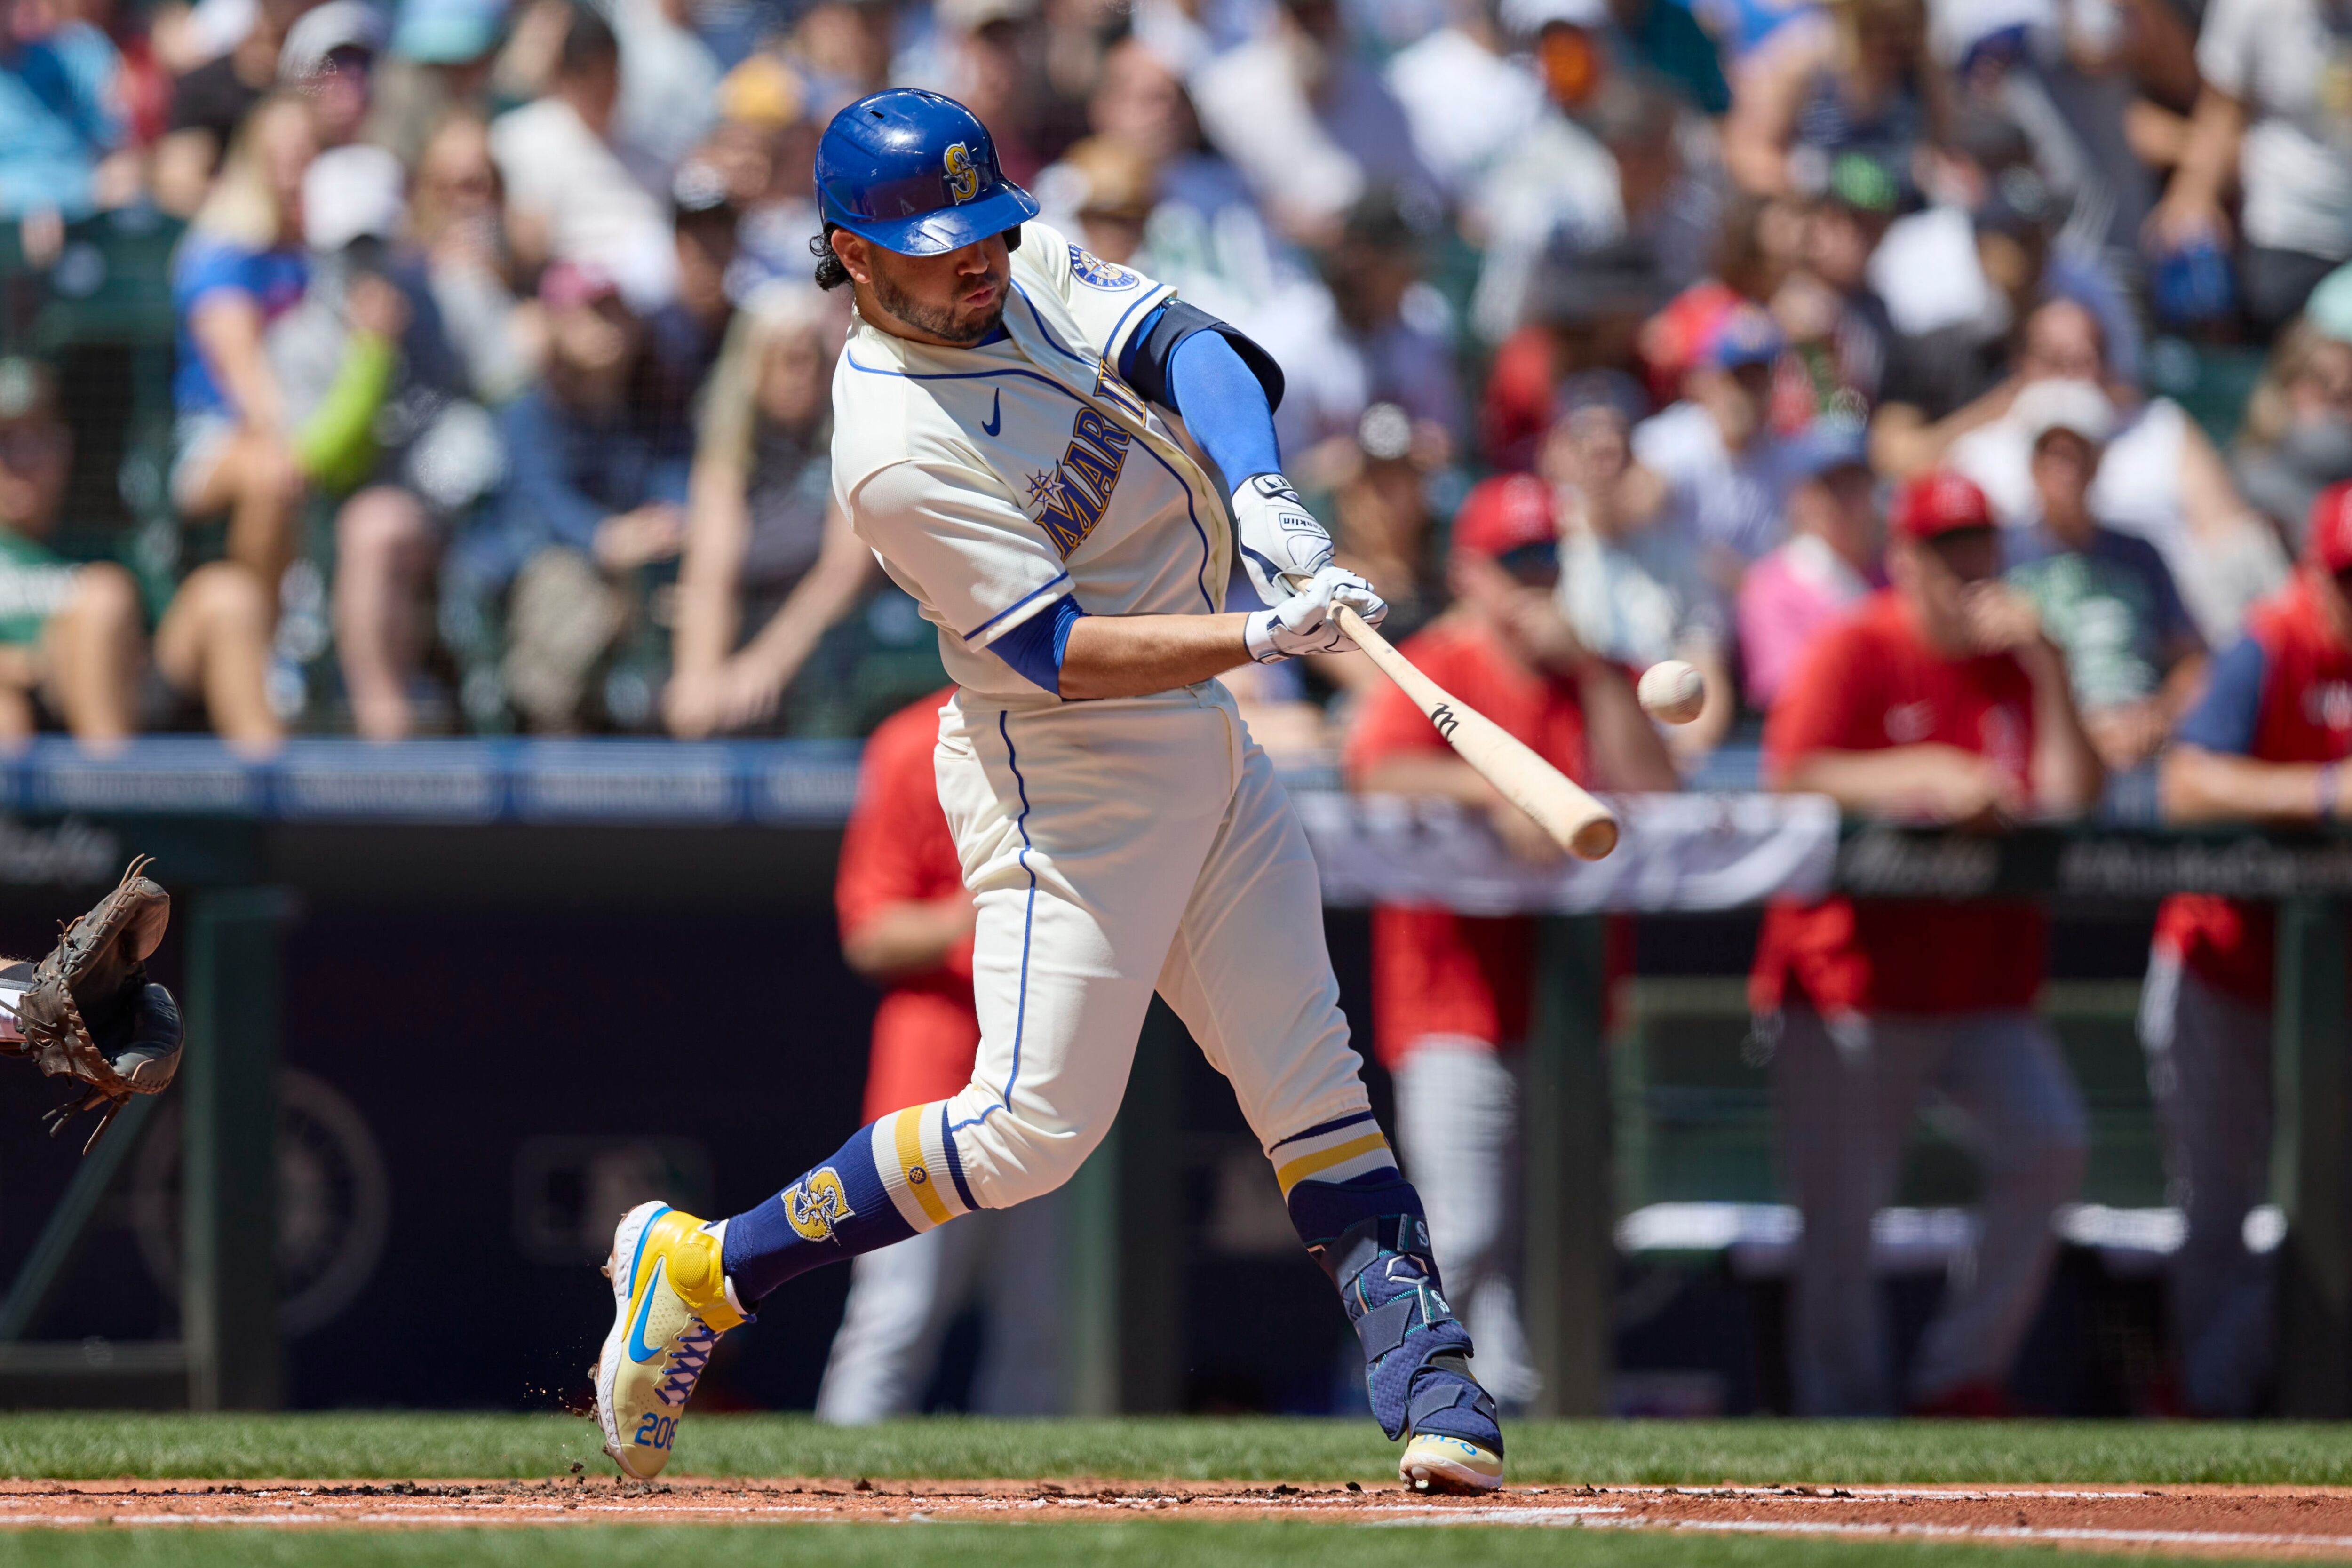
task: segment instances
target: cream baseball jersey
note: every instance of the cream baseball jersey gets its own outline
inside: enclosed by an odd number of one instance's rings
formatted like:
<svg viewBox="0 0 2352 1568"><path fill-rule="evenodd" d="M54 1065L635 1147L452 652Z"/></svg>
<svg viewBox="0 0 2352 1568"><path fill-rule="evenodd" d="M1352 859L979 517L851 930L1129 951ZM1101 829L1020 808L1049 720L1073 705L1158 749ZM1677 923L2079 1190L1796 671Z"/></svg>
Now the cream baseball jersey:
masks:
<svg viewBox="0 0 2352 1568"><path fill-rule="evenodd" d="M1029 222L1014 254L1003 338L972 349L912 343L857 319L834 374L833 480L838 503L891 578L914 597L938 629L946 670L968 693L1012 709L1059 701L989 650L994 641L1066 594L1087 614L1210 614L1221 609L1233 550L1224 495L1178 418L1145 403L1115 372L1132 334L1174 290L1089 255L1046 224Z"/></svg>

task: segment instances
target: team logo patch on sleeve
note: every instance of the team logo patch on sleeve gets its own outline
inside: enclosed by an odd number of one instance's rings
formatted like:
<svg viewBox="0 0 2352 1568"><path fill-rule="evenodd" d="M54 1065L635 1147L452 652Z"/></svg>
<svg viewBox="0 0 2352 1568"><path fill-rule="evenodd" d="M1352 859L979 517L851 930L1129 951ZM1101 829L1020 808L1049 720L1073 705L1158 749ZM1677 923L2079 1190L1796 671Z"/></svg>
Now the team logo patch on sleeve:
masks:
<svg viewBox="0 0 2352 1568"><path fill-rule="evenodd" d="M1081 280L1104 290L1122 290L1137 287L1142 279L1135 272L1103 260L1075 244L1069 247L1072 272Z"/></svg>
<svg viewBox="0 0 2352 1568"><path fill-rule="evenodd" d="M788 1218L795 1231L809 1241L831 1240L835 1226L856 1213L848 1204L840 1177L830 1165L812 1173L781 1194Z"/></svg>

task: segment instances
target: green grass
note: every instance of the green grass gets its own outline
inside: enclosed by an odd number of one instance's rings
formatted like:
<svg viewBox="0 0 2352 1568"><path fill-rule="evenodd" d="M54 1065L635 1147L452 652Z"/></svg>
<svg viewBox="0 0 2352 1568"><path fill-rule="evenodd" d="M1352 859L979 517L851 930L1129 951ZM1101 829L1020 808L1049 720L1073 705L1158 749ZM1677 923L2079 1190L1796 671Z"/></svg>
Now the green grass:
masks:
<svg viewBox="0 0 2352 1568"><path fill-rule="evenodd" d="M1517 1483L1912 1482L2257 1483L2352 1485L2352 1426L2279 1424L1972 1423L1815 1423L1756 1420L1726 1422L1515 1423L1507 1433ZM672 1474L692 1476L818 1475L944 1479L1087 1476L1117 1479L1344 1480L1391 1479L1395 1451L1367 1421L1179 1418L1007 1422L940 1417L844 1431L795 1416L709 1415L683 1424ZM593 1475L610 1475L591 1424L564 1416L424 1413L215 1415L45 1413L20 1415L0 1427L0 1476L59 1478L525 1478L562 1474L577 1460Z"/></svg>
<svg viewBox="0 0 2352 1568"><path fill-rule="evenodd" d="M321 1533L251 1530L92 1528L0 1532L0 1568L285 1568L328 1562L339 1568L676 1568L681 1563L816 1564L825 1568L968 1568L981 1557L1024 1565L1132 1564L1139 1568L2046 1568L2092 1560L2042 1549L1637 1534L1570 1529L1356 1529L1280 1523L1136 1522L1092 1524L726 1527L694 1529L604 1527ZM2179 1563L2179 1558L2101 1555L2099 1568Z"/></svg>

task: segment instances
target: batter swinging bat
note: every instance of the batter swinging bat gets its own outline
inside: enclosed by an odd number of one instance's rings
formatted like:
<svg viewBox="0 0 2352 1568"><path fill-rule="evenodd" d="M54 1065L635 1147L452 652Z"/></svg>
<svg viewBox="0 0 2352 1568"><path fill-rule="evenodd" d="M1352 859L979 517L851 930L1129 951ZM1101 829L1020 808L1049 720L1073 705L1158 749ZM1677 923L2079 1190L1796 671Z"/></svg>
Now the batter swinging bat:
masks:
<svg viewBox="0 0 2352 1568"><path fill-rule="evenodd" d="M1346 605L1332 607L1342 630L1412 699L1457 753L1513 804L1539 824L1562 848L1584 860L1597 860L1610 854L1619 839L1618 821L1607 807L1486 717L1456 700L1411 663Z"/></svg>

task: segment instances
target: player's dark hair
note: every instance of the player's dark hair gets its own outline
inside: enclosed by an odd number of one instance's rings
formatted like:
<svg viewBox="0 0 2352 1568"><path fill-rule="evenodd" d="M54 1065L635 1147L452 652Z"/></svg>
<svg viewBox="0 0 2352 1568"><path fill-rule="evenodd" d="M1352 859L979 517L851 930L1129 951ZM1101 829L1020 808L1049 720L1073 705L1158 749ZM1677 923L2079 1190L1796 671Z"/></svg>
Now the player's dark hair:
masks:
<svg viewBox="0 0 2352 1568"><path fill-rule="evenodd" d="M831 237L838 225L825 224L821 234L809 241L809 249L815 261L814 279L819 288L829 290L850 282L850 276L833 248ZM1008 250L1017 250L1021 246L1022 229L1017 226L1003 233Z"/></svg>
<svg viewBox="0 0 2352 1568"><path fill-rule="evenodd" d="M831 237L837 226L826 223L821 234L809 241L809 250L815 260L814 281L821 289L831 290L849 282L851 277L832 247Z"/></svg>

